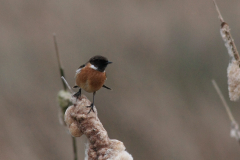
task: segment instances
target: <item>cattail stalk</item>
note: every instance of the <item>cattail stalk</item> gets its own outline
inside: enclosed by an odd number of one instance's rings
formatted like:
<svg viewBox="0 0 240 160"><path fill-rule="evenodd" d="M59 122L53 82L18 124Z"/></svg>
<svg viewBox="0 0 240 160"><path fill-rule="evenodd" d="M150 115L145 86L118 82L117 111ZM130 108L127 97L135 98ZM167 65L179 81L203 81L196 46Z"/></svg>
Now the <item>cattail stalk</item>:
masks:
<svg viewBox="0 0 240 160"><path fill-rule="evenodd" d="M61 61L59 53L58 48L56 37L56 35L54 32L53 37L53 38L55 49L58 62L59 72L60 70L60 75L62 79L62 82L64 90L59 91L58 95L58 99L59 105L61 109L60 113L59 114L59 118L60 124L66 126L65 122L64 121L64 116L63 116L67 108L72 104L70 100L71 95L72 94L67 91L67 84L69 89L72 92L71 88L69 86L65 81L66 81L64 77L64 72L63 68L61 64ZM73 148L74 160L78 160L77 152L77 148L76 139L75 137L71 137L72 141Z"/></svg>

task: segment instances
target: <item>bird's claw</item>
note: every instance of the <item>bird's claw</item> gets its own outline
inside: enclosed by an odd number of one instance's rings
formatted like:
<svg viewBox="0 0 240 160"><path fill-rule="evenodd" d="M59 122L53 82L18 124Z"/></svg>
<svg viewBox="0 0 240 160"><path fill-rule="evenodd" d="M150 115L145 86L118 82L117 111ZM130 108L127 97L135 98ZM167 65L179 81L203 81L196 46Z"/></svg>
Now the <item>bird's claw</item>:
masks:
<svg viewBox="0 0 240 160"><path fill-rule="evenodd" d="M76 97L77 100L81 95L81 87L78 92L77 92L72 96Z"/></svg>
<svg viewBox="0 0 240 160"><path fill-rule="evenodd" d="M88 111L88 115L91 111L96 112L94 111L94 107L93 103L89 106L85 106L88 108L90 108L89 113Z"/></svg>

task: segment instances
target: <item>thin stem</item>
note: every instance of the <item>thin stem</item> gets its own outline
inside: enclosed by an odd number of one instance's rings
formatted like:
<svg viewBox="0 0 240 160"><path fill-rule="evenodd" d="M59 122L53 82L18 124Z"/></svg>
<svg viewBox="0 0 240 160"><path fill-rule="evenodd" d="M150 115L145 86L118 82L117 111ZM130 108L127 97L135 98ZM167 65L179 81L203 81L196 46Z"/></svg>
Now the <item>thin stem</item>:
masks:
<svg viewBox="0 0 240 160"><path fill-rule="evenodd" d="M74 160L77 160L78 159L77 155L77 151L76 138L74 137L72 137L73 150L74 154Z"/></svg>
<svg viewBox="0 0 240 160"><path fill-rule="evenodd" d="M233 123L234 122L235 123L236 122L231 112L230 108L227 104L225 99L223 95L216 82L214 81L216 80L212 80L212 83L220 98L225 108L231 122Z"/></svg>
<svg viewBox="0 0 240 160"><path fill-rule="evenodd" d="M73 93L73 92L71 88L68 83L64 77L63 75L61 78L66 86L67 86L71 93Z"/></svg>
<svg viewBox="0 0 240 160"><path fill-rule="evenodd" d="M222 94L222 93L217 84L214 79L213 81L212 79L212 83L218 94L226 110L228 115L231 122L231 132L235 133L234 134L230 136L236 138L237 142L238 140L239 146L240 144L240 133L238 124L235 120L232 114L229 106L228 106L224 97Z"/></svg>
<svg viewBox="0 0 240 160"><path fill-rule="evenodd" d="M224 20L217 5L215 1L216 0L213 0L215 6L219 16L219 18L222 24L224 21Z"/></svg>
<svg viewBox="0 0 240 160"><path fill-rule="evenodd" d="M64 72L63 68L61 64L61 60L59 54L57 42L56 38L56 34L54 32L53 37L54 43L56 54L57 55L58 65L61 77L64 76ZM63 80L62 81L64 90L66 91L67 89L67 87Z"/></svg>

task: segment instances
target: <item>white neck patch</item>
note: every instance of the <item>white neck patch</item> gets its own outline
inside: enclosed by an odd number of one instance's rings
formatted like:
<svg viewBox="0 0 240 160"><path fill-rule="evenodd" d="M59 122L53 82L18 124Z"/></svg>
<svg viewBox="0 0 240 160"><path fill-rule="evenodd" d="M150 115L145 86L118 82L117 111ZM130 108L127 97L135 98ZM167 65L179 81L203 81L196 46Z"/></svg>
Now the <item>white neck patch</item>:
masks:
<svg viewBox="0 0 240 160"><path fill-rule="evenodd" d="M99 69L98 68L91 64L90 67L91 68L95 70Z"/></svg>

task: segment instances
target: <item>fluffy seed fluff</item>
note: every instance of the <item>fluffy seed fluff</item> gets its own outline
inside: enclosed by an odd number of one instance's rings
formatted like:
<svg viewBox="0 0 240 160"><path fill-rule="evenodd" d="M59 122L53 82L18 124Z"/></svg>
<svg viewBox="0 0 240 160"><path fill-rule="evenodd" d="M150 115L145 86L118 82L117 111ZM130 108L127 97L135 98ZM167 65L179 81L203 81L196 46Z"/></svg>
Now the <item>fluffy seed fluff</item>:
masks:
<svg viewBox="0 0 240 160"><path fill-rule="evenodd" d="M233 60L229 63L229 65L227 69L228 83L228 87L230 100L235 101L237 101L239 99L240 95L240 71L239 64L235 59L231 59Z"/></svg>
<svg viewBox="0 0 240 160"><path fill-rule="evenodd" d="M133 160L133 157L124 149L126 149L123 143L120 141L112 139L109 138L107 132L104 128L97 115L97 111L95 107L94 108L94 112L90 112L88 115L89 109L89 108L85 106L90 106L91 102L83 95L82 96L78 98L76 102L66 110L65 115L65 121L68 127L71 134L75 137L79 137L85 134L89 141L86 148L85 152L86 156L85 155L85 160Z"/></svg>
<svg viewBox="0 0 240 160"><path fill-rule="evenodd" d="M239 141L240 139L240 133L238 124L236 122L232 122L231 124L231 128L230 135L232 138L237 138L235 139Z"/></svg>
<svg viewBox="0 0 240 160"><path fill-rule="evenodd" d="M64 114L66 110L68 107L68 106L72 105L72 104L71 100L72 96L70 92L64 90L60 90L58 93L58 94L57 98L60 109L59 110L59 120L60 124L65 125L66 125L64 121Z"/></svg>
<svg viewBox="0 0 240 160"><path fill-rule="evenodd" d="M70 92L62 90L60 90L58 94L58 101L61 108L64 108L68 107L71 103L71 98L72 96Z"/></svg>

